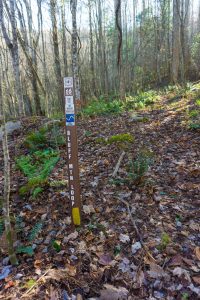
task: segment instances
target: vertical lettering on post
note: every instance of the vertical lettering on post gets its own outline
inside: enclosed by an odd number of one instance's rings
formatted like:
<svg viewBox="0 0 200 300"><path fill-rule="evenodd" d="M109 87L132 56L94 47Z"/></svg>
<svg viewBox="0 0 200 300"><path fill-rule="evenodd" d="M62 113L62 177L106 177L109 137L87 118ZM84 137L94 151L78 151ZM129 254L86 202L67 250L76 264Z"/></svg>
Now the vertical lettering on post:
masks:
<svg viewBox="0 0 200 300"><path fill-rule="evenodd" d="M64 89L65 111L66 128L67 142L67 159L68 167L69 189L70 200L71 206L71 210L72 220L74 225L81 225L81 207L80 184L79 174L78 155L78 143L77 138L76 115L76 109L74 93L74 82L73 77L65 77L64 80Z"/></svg>

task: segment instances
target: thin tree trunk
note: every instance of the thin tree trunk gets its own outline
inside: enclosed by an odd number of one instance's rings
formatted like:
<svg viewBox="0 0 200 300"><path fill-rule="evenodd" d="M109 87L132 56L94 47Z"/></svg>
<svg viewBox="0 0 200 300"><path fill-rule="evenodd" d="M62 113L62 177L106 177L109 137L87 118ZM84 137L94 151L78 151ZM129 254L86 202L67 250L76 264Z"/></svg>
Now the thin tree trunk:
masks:
<svg viewBox="0 0 200 300"><path fill-rule="evenodd" d="M0 108L2 111L0 114L2 114L3 118L3 138L2 142L3 146L4 168L4 192L3 205L3 209L5 225L6 241L7 241L9 258L12 265L16 265L18 262L17 263L17 258L14 250L13 241L13 237L10 218L10 160L8 147L8 143L6 130L5 125L6 124L5 117L5 109L3 95L2 86L0 86L0 101L1 105ZM0 81L0 85L1 85L3 81L1 79Z"/></svg>
<svg viewBox="0 0 200 300"><path fill-rule="evenodd" d="M118 38L117 55L117 63L118 71L119 89L120 99L123 100L125 99L125 95L124 78L124 71L122 59L122 41L123 43L122 36L122 30L121 11L121 0L115 0L115 18L116 30L118 34Z"/></svg>
<svg viewBox="0 0 200 300"><path fill-rule="evenodd" d="M19 115L22 116L24 115L24 110L22 93L20 76L19 61L19 52L18 45L17 32L16 21L15 17L16 1L14 0L9 0L9 2L10 6L8 7L6 3L5 7L6 9L10 19L12 35L12 40L9 36L5 26L3 15L3 2L4 1L0 0L0 24L1 26L4 39L9 50L11 55L13 70L15 81L15 90L18 103L18 107Z"/></svg>
<svg viewBox="0 0 200 300"><path fill-rule="evenodd" d="M71 0L70 3L72 18L72 67L74 79L75 87L75 100L78 108L80 105L80 86L79 77L78 58L78 42L77 23L77 15L76 17L77 9L77 0Z"/></svg>
<svg viewBox="0 0 200 300"><path fill-rule="evenodd" d="M52 26L52 36L53 40L54 60L54 65L55 73L57 84L57 88L58 102L60 106L59 108L63 110L64 109L63 94L63 85L61 68L60 59L59 49L58 34L57 24L56 11L56 0L50 0L50 10Z"/></svg>
<svg viewBox="0 0 200 300"><path fill-rule="evenodd" d="M180 63L180 20L179 11L180 13L180 0L173 0L173 32L172 51L172 59L171 74L171 78L173 83L176 84L178 83L178 75Z"/></svg>
<svg viewBox="0 0 200 300"><path fill-rule="evenodd" d="M94 52L93 37L92 20L92 15L91 0L88 0L89 16L89 25L90 35L89 33L90 37L90 64L92 80L92 94L96 95L96 84L95 79L94 62Z"/></svg>

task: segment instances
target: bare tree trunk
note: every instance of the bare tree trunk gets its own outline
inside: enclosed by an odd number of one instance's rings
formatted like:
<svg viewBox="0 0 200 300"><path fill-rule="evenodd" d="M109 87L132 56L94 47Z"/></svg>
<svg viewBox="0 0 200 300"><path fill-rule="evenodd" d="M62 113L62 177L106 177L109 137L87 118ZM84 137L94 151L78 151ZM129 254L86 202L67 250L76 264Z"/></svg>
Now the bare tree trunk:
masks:
<svg viewBox="0 0 200 300"><path fill-rule="evenodd" d="M10 160L8 147L7 132L6 134L5 123L6 123L5 118L5 111L3 95L2 87L1 85L3 81L1 79L0 82L0 101L1 105L0 108L3 110L0 112L0 116L2 113L3 119L3 138L2 142L3 146L4 166L4 190L3 205L3 209L5 225L6 241L7 241L9 258L12 265L16 265L18 262L17 263L17 258L14 249L13 242L13 238L11 225L10 216Z"/></svg>
<svg viewBox="0 0 200 300"><path fill-rule="evenodd" d="M171 79L174 84L177 84L178 82L178 75L180 63L180 22L180 18L179 14L180 10L180 0L173 0L173 39L172 44L173 42L172 49L172 58L171 75Z"/></svg>
<svg viewBox="0 0 200 300"><path fill-rule="evenodd" d="M123 100L125 99L125 95L124 78L124 71L122 59L122 31L121 12L121 0L115 0L115 17L116 29L118 33L118 38L117 57L117 63L118 71L119 89L120 99Z"/></svg>
<svg viewBox="0 0 200 300"><path fill-rule="evenodd" d="M76 15L77 9L77 0L70 0L70 5L72 16L72 67L74 79L75 87L75 100L78 105L78 108L80 105L80 87L79 76L78 57L78 42L77 23Z"/></svg>
<svg viewBox="0 0 200 300"><path fill-rule="evenodd" d="M15 90L17 98L18 104L19 115L21 116L24 115L24 110L22 93L20 76L19 61L19 52L18 45L17 32L16 21L15 17L16 1L14 0L9 0L9 7L8 9L7 4L5 7L9 16L10 22L11 23L12 39L9 36L5 26L3 15L3 2L4 1L0 0L0 23L2 30L3 36L7 46L10 52L12 60L13 71L15 80Z"/></svg>
<svg viewBox="0 0 200 300"><path fill-rule="evenodd" d="M61 14L62 30L62 51L64 67L64 76L67 76L68 74L68 67L67 54L67 50L66 46L67 44L66 33L66 29L65 12L65 2L66 1L62 0L61 7Z"/></svg>
<svg viewBox="0 0 200 300"><path fill-rule="evenodd" d="M49 88L49 82L47 72L46 56L45 51L45 42L44 37L43 24L43 20L41 4L42 0L37 0L38 6L38 17L40 25L41 34L42 48L42 54L43 60L42 58L43 74L44 78L45 92L46 90L45 97L45 107L46 115L49 117L51 113L50 110L49 95L48 90L49 92L48 86Z"/></svg>
<svg viewBox="0 0 200 300"><path fill-rule="evenodd" d="M90 64L92 80L92 92L95 96L96 94L96 84L95 79L94 62L94 52L93 37L92 20L92 15L91 0L88 0L89 16L89 21L90 37Z"/></svg>
<svg viewBox="0 0 200 300"><path fill-rule="evenodd" d="M61 68L60 59L59 49L58 34L57 24L56 11L56 0L50 0L50 10L52 26L53 43L54 55L54 66L57 83L57 88L58 102L60 105L59 109L64 109L63 94L63 85Z"/></svg>

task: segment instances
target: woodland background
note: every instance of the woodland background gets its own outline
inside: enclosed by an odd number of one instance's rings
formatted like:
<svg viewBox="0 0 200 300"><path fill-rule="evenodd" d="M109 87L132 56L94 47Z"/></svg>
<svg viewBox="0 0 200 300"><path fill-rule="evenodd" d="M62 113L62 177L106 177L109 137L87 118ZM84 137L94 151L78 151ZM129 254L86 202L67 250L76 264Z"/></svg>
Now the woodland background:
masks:
<svg viewBox="0 0 200 300"><path fill-rule="evenodd" d="M53 115L62 111L63 85L63 77L72 75L72 58L71 37L75 37L77 74L80 79L81 94L83 106L93 98L110 100L117 98L125 99L125 95L134 95L145 89L160 87L171 84L179 84L184 85L188 81L195 81L199 79L200 55L200 6L198 1L182 0L146 0L100 1L96 0L80 1L62 1L0 0L0 24L1 31L0 40L1 54L1 90L6 100L6 114L14 116L21 114ZM73 18L73 30L70 28Z"/></svg>

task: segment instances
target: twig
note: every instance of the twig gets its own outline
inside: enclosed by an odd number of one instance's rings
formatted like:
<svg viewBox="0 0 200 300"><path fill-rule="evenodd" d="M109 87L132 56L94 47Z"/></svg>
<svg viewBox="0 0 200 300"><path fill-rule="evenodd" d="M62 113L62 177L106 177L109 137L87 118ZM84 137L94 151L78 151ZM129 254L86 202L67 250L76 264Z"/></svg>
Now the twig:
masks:
<svg viewBox="0 0 200 300"><path fill-rule="evenodd" d="M38 284L41 279L43 279L52 268L50 268L39 278L38 279L33 286L26 291L21 297L22 298L28 296L28 295L33 288Z"/></svg>
<svg viewBox="0 0 200 300"><path fill-rule="evenodd" d="M124 152L126 151L123 151L120 156L115 168L114 173L113 171L112 177L115 177L116 176L122 161L126 153Z"/></svg>
<svg viewBox="0 0 200 300"><path fill-rule="evenodd" d="M145 251L149 258L155 262L155 260L151 254L150 253L148 249L144 243L138 228L134 219L133 218L130 208L130 206L128 202L122 199L121 199L117 198L126 205L130 218L135 230L139 240L144 250Z"/></svg>

